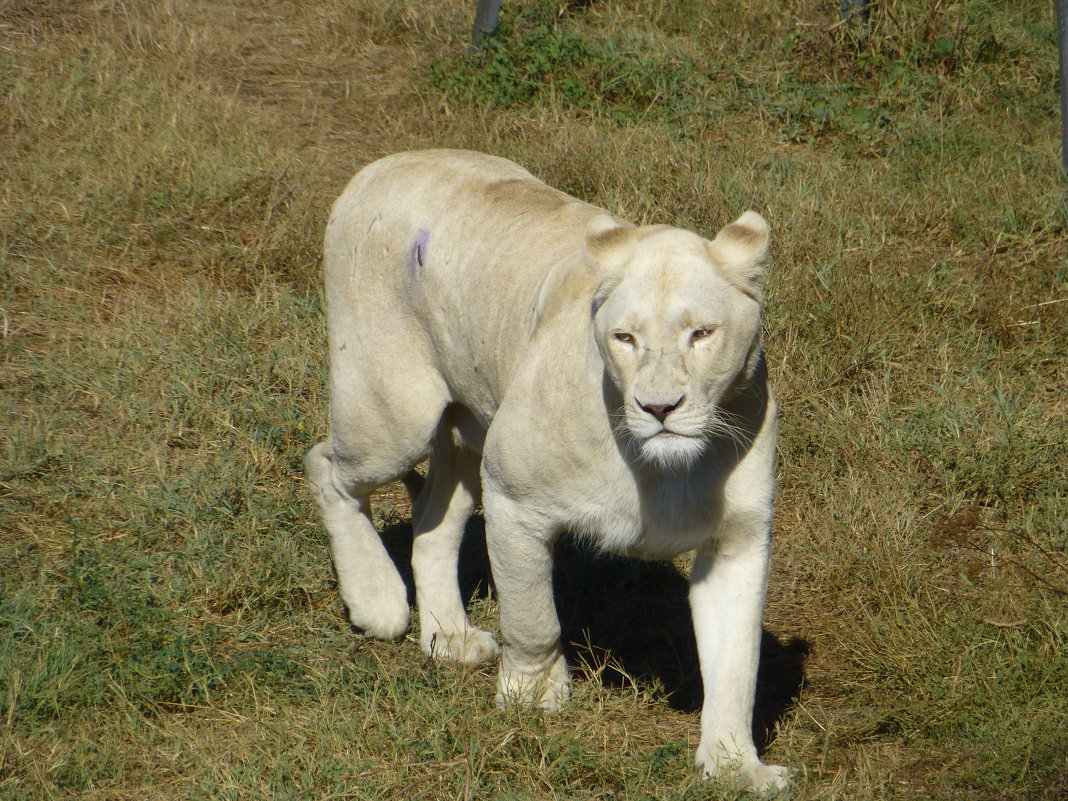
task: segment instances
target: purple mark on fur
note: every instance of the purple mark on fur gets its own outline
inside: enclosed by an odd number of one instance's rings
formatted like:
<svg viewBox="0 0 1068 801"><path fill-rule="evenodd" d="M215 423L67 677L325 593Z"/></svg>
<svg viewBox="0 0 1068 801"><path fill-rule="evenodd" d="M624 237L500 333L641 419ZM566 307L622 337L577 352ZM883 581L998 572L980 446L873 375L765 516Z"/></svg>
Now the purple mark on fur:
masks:
<svg viewBox="0 0 1068 801"><path fill-rule="evenodd" d="M420 228L409 250L406 263L408 275L415 276L422 273L427 259L427 252L429 236L429 230Z"/></svg>

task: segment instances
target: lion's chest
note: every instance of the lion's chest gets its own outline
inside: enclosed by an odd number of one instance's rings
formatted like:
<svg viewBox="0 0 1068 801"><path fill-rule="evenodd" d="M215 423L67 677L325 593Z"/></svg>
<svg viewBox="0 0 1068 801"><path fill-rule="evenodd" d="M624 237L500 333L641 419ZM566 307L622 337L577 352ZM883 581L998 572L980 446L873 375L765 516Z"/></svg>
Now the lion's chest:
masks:
<svg viewBox="0 0 1068 801"><path fill-rule="evenodd" d="M643 558L668 559L708 544L714 537L723 512L716 493L707 486L678 480L647 486L638 481L624 468L610 481L591 481L558 506L562 527L579 533L600 548L616 554Z"/></svg>

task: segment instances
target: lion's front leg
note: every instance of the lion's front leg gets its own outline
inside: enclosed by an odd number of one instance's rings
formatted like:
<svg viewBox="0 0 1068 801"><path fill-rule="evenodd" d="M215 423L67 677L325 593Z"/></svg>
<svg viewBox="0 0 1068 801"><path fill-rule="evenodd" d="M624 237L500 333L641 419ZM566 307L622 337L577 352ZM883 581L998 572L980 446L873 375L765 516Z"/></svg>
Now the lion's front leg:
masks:
<svg viewBox="0 0 1068 801"><path fill-rule="evenodd" d="M487 487L484 505L486 516L488 550L501 613L501 628L504 645L498 682L497 701L499 706L517 703L537 706L548 711L556 711L565 704L569 696L569 674L560 641L560 627L556 611L552 583L552 543L555 532L548 529L543 520Z"/></svg>
<svg viewBox="0 0 1068 801"><path fill-rule="evenodd" d="M420 619L420 643L424 652L433 658L472 665L493 660L499 651L494 635L472 625L466 613L457 578L459 552L466 522L478 499L478 456L451 446L448 436L439 436L431 457L430 469L425 484L419 489L412 480L414 534L412 561Z"/></svg>
<svg viewBox="0 0 1068 801"><path fill-rule="evenodd" d="M735 774L747 785L759 790L779 789L787 784L787 771L784 767L763 764L759 759L752 736L752 722L763 610L769 563L769 543L766 524L735 519L714 547L698 552L692 573L690 598L704 689L704 700L701 717L701 737L695 760L708 777Z"/></svg>

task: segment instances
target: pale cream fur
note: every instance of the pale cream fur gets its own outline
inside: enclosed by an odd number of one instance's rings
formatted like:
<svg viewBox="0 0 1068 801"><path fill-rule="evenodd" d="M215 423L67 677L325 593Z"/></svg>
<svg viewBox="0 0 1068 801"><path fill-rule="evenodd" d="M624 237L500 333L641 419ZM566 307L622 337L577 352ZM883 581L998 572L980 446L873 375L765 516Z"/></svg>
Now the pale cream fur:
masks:
<svg viewBox="0 0 1068 801"><path fill-rule="evenodd" d="M371 523L369 493L384 483L404 476L413 494L413 562L423 650L436 657L476 663L496 657L495 637L469 623L456 581L456 558L465 520L481 500L504 640L498 687L499 703L518 701L554 710L568 699L568 683L551 583L552 543L569 530L612 552L660 559L695 550L691 602L705 692L696 762L710 775L738 770L745 783L765 790L784 786L787 770L760 762L750 732L769 552L776 413L760 347L760 280L767 254L768 226L760 215L748 211L710 240L670 227L637 227L546 186L509 161L461 150L401 153L373 163L355 177L333 208L324 244L331 380L330 437L307 454L307 476L330 536L340 589L353 624L376 638L400 638L410 622L405 587ZM421 487L411 468L430 456L427 484Z"/></svg>

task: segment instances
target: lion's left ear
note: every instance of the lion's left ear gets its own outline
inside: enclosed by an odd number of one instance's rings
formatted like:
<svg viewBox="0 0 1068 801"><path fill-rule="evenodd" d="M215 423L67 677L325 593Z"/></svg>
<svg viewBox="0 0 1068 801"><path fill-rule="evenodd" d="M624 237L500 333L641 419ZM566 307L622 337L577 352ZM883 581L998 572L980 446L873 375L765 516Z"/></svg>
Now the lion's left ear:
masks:
<svg viewBox="0 0 1068 801"><path fill-rule="evenodd" d="M756 298L760 299L760 284L768 258L770 235L769 225L761 215L754 211L746 211L735 221L723 227L708 247L710 257L724 269L730 279L741 289Z"/></svg>

